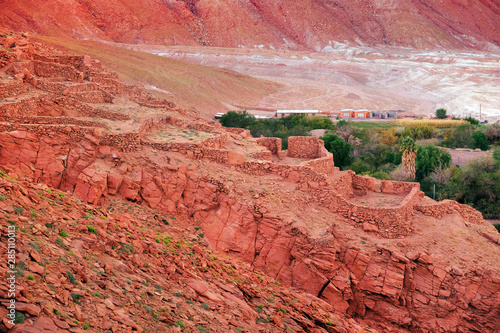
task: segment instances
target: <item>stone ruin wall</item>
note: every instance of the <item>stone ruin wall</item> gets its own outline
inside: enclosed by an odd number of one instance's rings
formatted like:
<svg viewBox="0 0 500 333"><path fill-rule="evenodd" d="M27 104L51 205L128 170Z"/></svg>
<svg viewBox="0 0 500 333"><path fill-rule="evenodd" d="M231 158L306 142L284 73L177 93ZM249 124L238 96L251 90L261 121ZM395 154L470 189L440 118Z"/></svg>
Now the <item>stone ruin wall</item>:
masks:
<svg viewBox="0 0 500 333"><path fill-rule="evenodd" d="M369 191L374 191L375 189L375 178L368 176L360 176L349 170L351 177L352 186L353 188L362 192L365 194Z"/></svg>
<svg viewBox="0 0 500 333"><path fill-rule="evenodd" d="M425 215L430 216L436 218L441 218L446 215L454 212L458 212L465 221L475 224L482 223L484 219L481 213L473 208L467 205L461 204L455 201L449 200L443 200L436 203L424 205L420 205L416 206L417 210Z"/></svg>
<svg viewBox="0 0 500 333"><path fill-rule="evenodd" d="M131 120L130 116L122 113L96 109L80 102L73 98L65 96L51 97L47 95L23 99L15 102L0 104L0 116L5 115L10 115L14 114L20 116L38 116L38 110L42 110L54 106L64 109L63 115L70 115L67 113L76 113L82 116L103 118L113 120Z"/></svg>
<svg viewBox="0 0 500 333"><path fill-rule="evenodd" d="M204 124L205 120L203 120L194 124L183 119L179 118L169 115L163 115L159 116L151 117L142 121L139 129L138 134L142 140L147 134L164 127L167 125L172 125L184 129L193 129L198 131L202 131L212 133L220 133L224 132L221 129L209 124L205 123Z"/></svg>
<svg viewBox="0 0 500 333"><path fill-rule="evenodd" d="M38 97L34 97L20 100L21 101L4 103L0 107L0 116L5 115L10 115L14 114L20 116L37 116L37 109L40 108L46 104L45 101L46 101L45 97L36 96Z"/></svg>
<svg viewBox="0 0 500 333"><path fill-rule="evenodd" d="M268 161L272 161L273 157L272 159L273 154L270 151L266 150L268 151L263 151L259 152L251 153L250 157L254 159Z"/></svg>
<svg viewBox="0 0 500 333"><path fill-rule="evenodd" d="M12 82L4 83L0 83L0 99L2 99L22 94L27 92L28 91L28 87L26 85L19 81L14 81Z"/></svg>
<svg viewBox="0 0 500 333"><path fill-rule="evenodd" d="M318 138L312 137L288 137L288 149L287 154L289 157L296 158L315 159L319 158L324 157L324 144L322 140Z"/></svg>
<svg viewBox="0 0 500 333"><path fill-rule="evenodd" d="M56 125L67 126L74 125L84 127L98 127L107 129L110 127L105 124L100 122L90 121L66 117L37 116L14 116L16 117L8 116L0 117L0 121L8 122L8 124L2 124L2 130L7 132L17 130L24 130L29 131L30 125L39 125L43 127L43 125ZM46 126L47 130L51 128L51 127Z"/></svg>
<svg viewBox="0 0 500 333"><path fill-rule="evenodd" d="M310 168L314 171L320 173L326 174L330 174L334 172L334 165L333 154L326 151L326 149L325 148L326 153L324 157L319 158L309 161L305 162L304 165Z"/></svg>
<svg viewBox="0 0 500 333"><path fill-rule="evenodd" d="M250 131L242 128L236 128L226 127L228 128L224 128L224 131L235 134L240 135L245 138L249 138L252 137Z"/></svg>
<svg viewBox="0 0 500 333"><path fill-rule="evenodd" d="M65 65L53 62L44 62L37 60L33 61L34 65L34 75L41 77L49 77L56 78L63 77L64 81L68 81L82 83L84 78L84 74L70 65Z"/></svg>
<svg viewBox="0 0 500 333"><path fill-rule="evenodd" d="M268 150L272 155L277 155L278 159L282 159L282 140L279 138L260 137L262 138L256 138L256 142L258 145L266 147Z"/></svg>
<svg viewBox="0 0 500 333"><path fill-rule="evenodd" d="M92 91L72 92L65 92L64 94L81 102L93 104L112 103L113 99L112 95L104 91L98 90L90 90Z"/></svg>
<svg viewBox="0 0 500 333"><path fill-rule="evenodd" d="M420 189L420 183L414 182L391 181L389 181L391 180L381 180L381 183L380 188L382 193L393 193L395 194L406 193L410 191L415 187L419 189Z"/></svg>
<svg viewBox="0 0 500 333"><path fill-rule="evenodd" d="M33 80L33 86L38 89L52 93L62 95L64 90L68 87L67 86L60 82L56 82L40 78L37 78L37 80Z"/></svg>
<svg viewBox="0 0 500 333"><path fill-rule="evenodd" d="M139 149L141 145L141 141L137 133L123 133L121 134L106 134L98 139L99 145L103 146L107 146L114 147L126 152L134 151Z"/></svg>
<svg viewBox="0 0 500 333"><path fill-rule="evenodd" d="M351 174L352 171L348 171L341 174L330 180L330 184L332 189L335 189L336 193L345 198L349 198L354 196L354 192L353 190L354 188L352 184L352 180L353 178Z"/></svg>

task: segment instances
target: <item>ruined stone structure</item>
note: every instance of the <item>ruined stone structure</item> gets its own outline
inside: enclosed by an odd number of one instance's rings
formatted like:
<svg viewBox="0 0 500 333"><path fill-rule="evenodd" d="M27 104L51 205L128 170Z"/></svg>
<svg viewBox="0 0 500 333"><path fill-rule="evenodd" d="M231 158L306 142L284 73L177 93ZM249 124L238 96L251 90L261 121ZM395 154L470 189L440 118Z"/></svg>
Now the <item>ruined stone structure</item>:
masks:
<svg viewBox="0 0 500 333"><path fill-rule="evenodd" d="M97 205L111 196L118 196L127 201L146 205L160 212L181 214L203 229L210 245L216 250L226 252L287 285L299 288L331 304L337 311L377 321L381 319L403 328L422 332L469 331L493 332L499 308L500 280L486 271L477 279L472 271L459 273L452 267L441 267L423 250L403 253L386 244L415 235L415 216L438 219L455 215L468 223L480 225L484 222L480 213L469 207L452 201L436 202L424 197L417 183L381 181L349 171L339 171L334 165L334 156L325 149L321 140L309 137L290 137L287 152L281 150L281 140L276 138L251 139L247 130L223 128L214 122L186 117L186 112L170 102L156 99L138 87L129 87L119 83L115 75L105 71L100 64L87 57L43 54L36 46L27 46L18 53L0 51L0 64L9 71L19 59L23 72L14 75L16 80L0 84L0 92L7 100L0 103L0 168L15 178L48 185L71 194L82 201ZM303 206L328 209L334 222L324 237L316 239L304 228L296 227L283 211L272 211L258 200L267 193L240 194L231 184L231 178L211 176L207 170L219 169L232 176L242 174L279 182L293 190L286 193L304 198ZM105 109L121 93L136 103L162 111L134 123L130 116ZM336 236L333 224L349 225L357 233L373 233L381 242L371 251ZM368 196L394 196L395 205L370 205L362 202ZM53 116L44 106L46 100L63 107ZM116 129L118 120L131 127L125 131ZM46 89L37 95L21 96L38 89ZM197 163L208 163L210 168L195 168ZM159 133L165 129L171 131L162 137ZM490 243L495 238L484 236ZM100 119L90 121L89 115ZM72 82L64 90L65 82ZM94 104L104 109L98 111Z"/></svg>

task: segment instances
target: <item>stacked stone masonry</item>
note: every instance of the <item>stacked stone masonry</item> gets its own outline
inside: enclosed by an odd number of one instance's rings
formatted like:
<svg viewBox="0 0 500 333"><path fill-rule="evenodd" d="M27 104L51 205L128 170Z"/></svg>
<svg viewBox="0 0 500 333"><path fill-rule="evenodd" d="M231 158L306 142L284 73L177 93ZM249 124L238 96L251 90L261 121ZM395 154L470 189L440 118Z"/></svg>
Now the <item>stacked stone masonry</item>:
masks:
<svg viewBox="0 0 500 333"><path fill-rule="evenodd" d="M282 145L282 140L279 138L275 138L261 137L256 140L257 144L258 144L265 147L269 150L271 154L277 156L279 160L280 159L282 158L282 149L281 151Z"/></svg>
<svg viewBox="0 0 500 333"><path fill-rule="evenodd" d="M313 137L289 137L288 142L288 147L287 156L294 158L299 158L314 159L324 157L324 150L325 150L323 142L321 139Z"/></svg>
<svg viewBox="0 0 500 333"><path fill-rule="evenodd" d="M10 117L6 116L4 117L0 117L0 121L4 121L8 123L7 125L15 127L15 126L31 124L46 125L52 125L56 124L61 125L75 125L85 127L99 127L109 129L109 126L100 122L89 121L67 117L50 117L38 116L32 117L28 116L22 117Z"/></svg>
<svg viewBox="0 0 500 333"><path fill-rule="evenodd" d="M23 84L22 82L16 81L10 81L8 82L0 82L0 99L2 99L15 96L20 95L27 92L29 90L28 89L27 85Z"/></svg>
<svg viewBox="0 0 500 333"><path fill-rule="evenodd" d="M465 221L476 224L482 222L483 218L482 214L478 211L467 205L461 204L455 201L448 200L444 200L433 204L418 205L416 209L425 215L430 216L437 218L441 218L446 215L454 212L458 212Z"/></svg>
<svg viewBox="0 0 500 333"><path fill-rule="evenodd" d="M82 72L69 65L64 65L52 62L34 61L34 74L40 77L53 77L58 78L62 77L63 81L67 81L76 82L82 83L84 76Z"/></svg>

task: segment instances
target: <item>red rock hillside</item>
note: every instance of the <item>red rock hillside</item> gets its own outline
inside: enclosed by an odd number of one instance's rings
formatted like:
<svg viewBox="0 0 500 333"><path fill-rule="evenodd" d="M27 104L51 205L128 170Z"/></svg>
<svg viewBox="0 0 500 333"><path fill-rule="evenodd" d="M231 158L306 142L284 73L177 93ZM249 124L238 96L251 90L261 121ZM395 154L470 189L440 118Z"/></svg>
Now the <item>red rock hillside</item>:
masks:
<svg viewBox="0 0 500 333"><path fill-rule="evenodd" d="M468 0L437 0L423 1L419 0L361 1L339 0L326 1L306 0L294 1L280 0L274 1L254 0L248 1L226 0L149 0L145 1L129 0L112 0L108 1L78 0L63 1L51 0L3 0L0 15L1 24L15 30L32 31L41 34L108 40L123 43L152 43L170 45L191 45L195 44L232 47L265 47L320 50L334 42L350 42L372 45L396 45L420 48L457 48L472 47L490 50L492 45L500 46L500 3L495 0L472 1Z"/></svg>
<svg viewBox="0 0 500 333"><path fill-rule="evenodd" d="M310 137L290 137L288 151L282 151L280 138L251 138L247 130L225 128L178 107L175 103L153 97L140 86L123 84L97 61L86 56L65 54L19 35L6 33L0 55L0 214L2 221L2 257L6 259L8 227L16 226L17 323L14 329L7 319L7 260L1 260L1 331L24 332L69 331L122 332L126 331L273 332L497 332L500 316L500 236L473 208L448 200L437 202L424 196L417 183L382 181L335 168L333 155L326 151L321 140Z"/></svg>

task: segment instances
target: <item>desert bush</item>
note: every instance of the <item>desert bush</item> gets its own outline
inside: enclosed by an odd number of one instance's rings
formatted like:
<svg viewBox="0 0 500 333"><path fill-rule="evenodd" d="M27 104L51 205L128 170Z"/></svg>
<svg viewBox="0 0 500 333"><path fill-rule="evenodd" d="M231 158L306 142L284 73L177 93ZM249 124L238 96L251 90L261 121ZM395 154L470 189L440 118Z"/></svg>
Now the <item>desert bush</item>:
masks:
<svg viewBox="0 0 500 333"><path fill-rule="evenodd" d="M399 165L398 167L391 172L390 172L389 176L393 179L399 181L406 181L407 179L407 175L405 171L402 166L403 165Z"/></svg>

